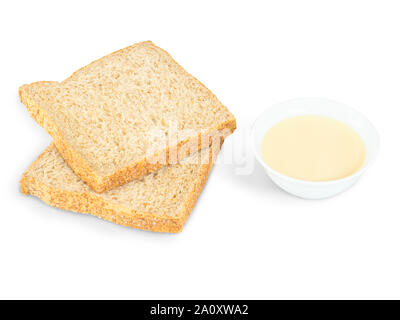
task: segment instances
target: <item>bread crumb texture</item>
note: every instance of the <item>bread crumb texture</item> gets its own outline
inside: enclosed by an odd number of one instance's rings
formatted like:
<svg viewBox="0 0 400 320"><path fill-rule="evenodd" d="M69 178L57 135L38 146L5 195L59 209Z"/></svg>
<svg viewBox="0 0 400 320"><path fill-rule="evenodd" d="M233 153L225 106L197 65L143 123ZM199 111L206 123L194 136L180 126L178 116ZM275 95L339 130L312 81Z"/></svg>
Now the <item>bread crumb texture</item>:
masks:
<svg viewBox="0 0 400 320"><path fill-rule="evenodd" d="M48 204L62 209L91 214L109 221L126 226L146 230L171 233L180 232L194 205L208 177L209 172L217 152L215 148L207 148L193 155L174 165L165 166L156 172L148 174L140 179L131 182L112 190L100 194L95 192L74 173L64 160L54 145L52 143L38 158L24 174L21 180L21 189L24 194L30 194L36 196Z"/></svg>
<svg viewBox="0 0 400 320"><path fill-rule="evenodd" d="M20 90L21 101L26 105L33 118L46 129L53 138L58 150L77 175L98 192L106 191L156 170L168 163L155 163L148 160L154 156L190 145L187 152L178 152L179 160L188 155L201 149L199 136L217 131L225 130L224 137L236 129L235 118L210 90L176 63L168 53L148 41L123 49L98 60L79 70L62 82L39 82L22 86ZM166 145L165 139L172 124L182 133L172 143ZM160 134L150 134L156 132Z"/></svg>

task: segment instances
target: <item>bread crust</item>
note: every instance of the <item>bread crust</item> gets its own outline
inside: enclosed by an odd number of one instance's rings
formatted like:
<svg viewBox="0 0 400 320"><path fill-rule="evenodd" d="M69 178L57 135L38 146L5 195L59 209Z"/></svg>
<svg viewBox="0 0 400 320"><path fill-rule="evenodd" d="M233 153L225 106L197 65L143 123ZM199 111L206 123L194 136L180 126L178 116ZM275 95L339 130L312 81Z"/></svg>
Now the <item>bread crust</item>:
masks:
<svg viewBox="0 0 400 320"><path fill-rule="evenodd" d="M29 85L24 85L19 88L19 93L21 101L27 108L32 118L48 132L53 137L54 143L60 153L75 173L95 191L99 193L115 188L133 180L155 171L167 164L171 163L169 155L171 151L171 147L169 147L164 151L166 155L166 162L162 163L158 162L154 163L145 158L119 169L108 175L100 175L92 168L88 164L78 151L70 145L51 118L46 112L29 94L27 89ZM212 144L212 137L216 132L227 131L231 134L236 128L236 120L232 115L232 118L212 128L206 133L199 133L198 135L179 142L176 146L172 146L172 148L176 148L178 157L172 160L181 160L192 153ZM140 45L151 45L157 47L150 41L145 41L126 48L122 49L110 54L112 55L128 48ZM200 138L205 135L210 137L208 145L203 145ZM77 72L104 58L103 57L76 71L70 78ZM205 88L206 88L196 77L195 79ZM168 52L158 48L169 56ZM186 146L195 146L189 148ZM229 112L225 106L223 107Z"/></svg>
<svg viewBox="0 0 400 320"><path fill-rule="evenodd" d="M165 214L158 214L138 211L113 203L107 201L94 193L70 191L56 188L46 184L28 174L30 170L46 153L54 145L50 145L32 164L27 171L23 174L20 184L22 193L36 196L49 205L62 209L80 213L90 214L114 223L125 226L150 231L159 232L176 233L181 232L183 227L193 208L208 178L208 176L213 164L213 153L210 147L209 160L206 164L202 164L200 172L186 200L181 207L181 211L174 216L169 216Z"/></svg>

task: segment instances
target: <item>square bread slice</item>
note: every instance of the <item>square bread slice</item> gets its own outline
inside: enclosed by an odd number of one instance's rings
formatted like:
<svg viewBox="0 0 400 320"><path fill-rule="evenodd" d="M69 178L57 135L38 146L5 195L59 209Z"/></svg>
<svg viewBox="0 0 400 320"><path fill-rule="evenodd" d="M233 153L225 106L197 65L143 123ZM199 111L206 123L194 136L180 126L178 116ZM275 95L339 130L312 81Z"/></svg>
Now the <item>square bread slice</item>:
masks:
<svg viewBox="0 0 400 320"><path fill-rule="evenodd" d="M214 138L220 136L224 138L235 130L236 126L235 118L210 90L176 63L168 53L147 41L126 48L111 54L84 67L62 82L38 82L20 87L19 92L21 100L25 105L33 118L53 137L54 143L62 156L78 176L97 192L104 192L155 171L163 166L177 161L211 144Z"/></svg>
<svg viewBox="0 0 400 320"><path fill-rule="evenodd" d="M181 161L177 164L166 166L157 171L112 190L101 193L96 193L73 172L52 143L38 158L23 175L21 182L21 193L34 195L51 206L80 213L87 213L118 224L145 230L174 233L180 232L207 180L209 172L219 150L213 146L202 150Z"/></svg>

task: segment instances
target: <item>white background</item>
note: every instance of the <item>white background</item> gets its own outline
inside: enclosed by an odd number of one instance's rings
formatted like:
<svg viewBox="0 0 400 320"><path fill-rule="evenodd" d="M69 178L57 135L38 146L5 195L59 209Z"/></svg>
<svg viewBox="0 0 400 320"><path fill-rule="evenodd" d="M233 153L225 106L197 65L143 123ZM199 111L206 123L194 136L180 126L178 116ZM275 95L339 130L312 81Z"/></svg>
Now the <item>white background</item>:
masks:
<svg viewBox="0 0 400 320"><path fill-rule="evenodd" d="M306 298L400 298L400 189L399 185L400 155L400 2L383 0L281 1L74 1L3 1L0 5L1 55L0 62L1 133L0 298L161 298L178 299L201 298ZM19 180L23 172L52 140L30 117L18 98L17 91L21 84L42 80L62 80L75 70L108 53L143 40L150 40L168 51L183 66L209 87L237 118L238 129L225 143L221 158L233 149L236 154L234 164L218 162L191 216L180 234L159 234L122 227L90 216L67 212L48 206L36 198L22 195L19 190ZM381 149L376 162L354 188L329 200L307 201L288 195L272 184L257 164L250 175L238 175L238 169L253 158L246 147L249 126L264 109L275 103L297 97L317 97L333 99L357 108L372 121L380 133Z"/></svg>

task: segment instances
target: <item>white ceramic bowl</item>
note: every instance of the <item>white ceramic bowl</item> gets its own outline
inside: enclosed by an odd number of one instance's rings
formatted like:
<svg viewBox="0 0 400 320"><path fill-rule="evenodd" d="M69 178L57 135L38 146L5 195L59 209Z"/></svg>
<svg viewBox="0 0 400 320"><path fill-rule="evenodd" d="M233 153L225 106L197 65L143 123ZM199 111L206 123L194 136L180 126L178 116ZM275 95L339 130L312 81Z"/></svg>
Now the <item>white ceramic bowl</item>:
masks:
<svg viewBox="0 0 400 320"><path fill-rule="evenodd" d="M289 193L305 199L319 199L331 197L346 190L354 184L372 163L376 158L379 148L379 137L377 131L369 121L361 114L355 110L345 105L331 100L312 98L291 100L275 105L269 108L256 119L251 132L253 148L256 158L264 168L268 176L280 187ZM267 165L263 159L261 153L261 146L264 135L271 127L281 120L300 115L318 115L333 118L342 122L350 126L360 135L364 142L366 147L366 158L363 166L358 171L351 175L341 179L323 182L319 182L305 181L289 177L278 172Z"/></svg>

